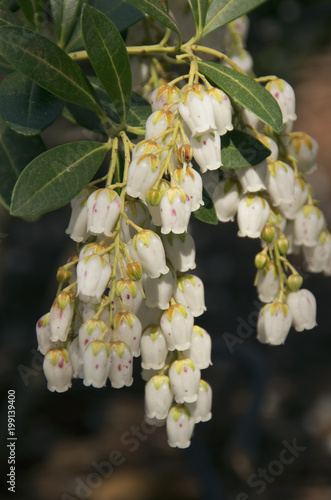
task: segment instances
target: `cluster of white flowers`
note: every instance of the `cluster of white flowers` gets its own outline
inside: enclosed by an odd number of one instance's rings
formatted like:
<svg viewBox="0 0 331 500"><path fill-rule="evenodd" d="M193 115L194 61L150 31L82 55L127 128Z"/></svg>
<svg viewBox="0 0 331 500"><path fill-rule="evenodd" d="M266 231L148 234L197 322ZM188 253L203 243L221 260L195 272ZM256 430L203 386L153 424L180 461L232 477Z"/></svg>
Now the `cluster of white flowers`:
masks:
<svg viewBox="0 0 331 500"><path fill-rule="evenodd" d="M207 80L195 70L180 89L177 84L183 77L157 87L150 96L152 113L147 120L145 138L136 144L123 142L125 164L123 178L113 184L109 175L105 188L96 189L92 183L72 201L72 213L67 232L80 247L79 255L74 255L58 272L60 290L50 310L37 323L38 348L44 355L44 370L49 390L62 392L71 387L72 378L82 378L85 386L104 387L109 379L113 388L132 385L133 358L141 356L142 377L146 382L145 398L146 420L155 425L166 425L169 446L184 448L189 446L194 424L211 418L211 386L202 379L200 371L211 365L211 340L209 334L193 321L205 311L203 282L190 272L196 267L194 241L187 229L191 214L203 204L203 185L212 198L218 219L223 222L232 221L237 216L240 237L261 238L263 248L256 256L255 264L258 269L256 283L259 299L265 303L258 320L258 341L275 345L283 343L292 325L298 332L316 325L316 303L311 291L300 289L303 280L285 256L302 248L309 271L331 274L331 238L325 227L325 219L311 195L311 189L304 177L316 168L317 142L305 133L291 131L296 115L293 88L283 80L271 78L266 87L279 103L283 116L283 133L278 135L246 109L233 111L230 99L224 92L211 86ZM270 151L270 156L256 166L229 170L222 167L221 137L234 128L232 124L259 139ZM235 35L245 36L245 22L240 23ZM116 161L117 144L112 149Z"/></svg>

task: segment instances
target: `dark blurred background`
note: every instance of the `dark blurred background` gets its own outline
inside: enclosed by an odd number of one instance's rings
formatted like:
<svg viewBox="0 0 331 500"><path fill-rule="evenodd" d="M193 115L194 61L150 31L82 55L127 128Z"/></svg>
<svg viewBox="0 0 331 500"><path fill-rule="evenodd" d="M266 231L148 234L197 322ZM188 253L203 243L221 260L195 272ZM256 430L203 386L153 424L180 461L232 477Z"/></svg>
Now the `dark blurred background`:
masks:
<svg viewBox="0 0 331 500"><path fill-rule="evenodd" d="M197 273L205 283L207 312L196 322L208 330L213 338L213 365L202 375L212 385L214 395L213 418L209 423L197 425L191 447L187 451L168 448L164 427L148 435L143 425L143 383L140 377L139 360L135 365L135 381L133 387L121 390L84 388L81 381L74 381L72 389L63 394L48 393L42 369L42 356L36 352L35 323L50 307L56 292L56 270L75 248L64 233L70 214L67 206L60 211L43 216L35 224L8 217L4 211L0 210L0 276L1 284L0 389L3 397L0 415L2 482L2 499L13 497L20 500L73 500L80 489L81 498L96 500L197 500L244 500L251 499L331 500L331 375L330 279L321 275L307 276L298 257L294 263L305 273L305 286L315 294L318 303L317 326L313 331L298 333L292 329L284 346L271 348L256 342L254 327L259 306L254 287L254 255L259 249L258 241L236 238L237 228L235 223L207 227L195 219L192 223L192 232L197 244ZM309 177L331 227L330 133L331 129L331 1L271 0L250 14L251 26L247 49L254 55L256 75L275 74L288 80L296 90L298 119L294 130L303 130L317 139L320 145L319 170ZM7 491L7 411L6 396L9 389L16 390L16 494ZM109 456L116 449L120 458L113 468L109 464ZM181 16L187 2L176 2L176 16ZM64 125L54 124L54 133L63 132ZM287 463L281 460L286 450Z"/></svg>

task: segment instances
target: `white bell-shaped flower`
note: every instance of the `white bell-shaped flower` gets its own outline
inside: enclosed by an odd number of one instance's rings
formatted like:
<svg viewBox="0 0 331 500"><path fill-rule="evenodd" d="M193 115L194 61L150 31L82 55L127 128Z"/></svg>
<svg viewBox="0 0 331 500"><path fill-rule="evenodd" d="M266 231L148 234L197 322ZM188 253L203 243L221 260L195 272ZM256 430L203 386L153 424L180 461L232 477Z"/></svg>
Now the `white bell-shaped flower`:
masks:
<svg viewBox="0 0 331 500"><path fill-rule="evenodd" d="M211 338L208 332L204 329L194 324L192 331L191 338L191 344L188 349L183 351L183 355L187 358L189 358L193 361L194 365L200 369L206 369L212 364L211 359Z"/></svg>
<svg viewBox="0 0 331 500"><path fill-rule="evenodd" d="M289 243L288 252L287 250L287 255L299 255L301 251L301 246L295 244L294 241L294 221L292 220L288 220L285 227L284 231L284 235L287 239Z"/></svg>
<svg viewBox="0 0 331 500"><path fill-rule="evenodd" d="M162 226L161 211L161 201L165 193L170 187L170 183L164 179L161 179L157 189L150 189L146 194L146 202L149 212L151 216L152 222L155 226Z"/></svg>
<svg viewBox="0 0 331 500"><path fill-rule="evenodd" d="M232 181L234 180L227 179L219 182L216 186L215 190L213 191L212 198L216 212L217 217L219 221L224 222L233 221L237 212L239 204L240 198L240 187L237 182Z"/></svg>
<svg viewBox="0 0 331 500"><path fill-rule="evenodd" d="M83 366L84 378L83 383L86 387L91 385L96 388L100 388L105 386L108 378L110 357L110 349L108 344L102 341L94 340L87 345L83 355Z"/></svg>
<svg viewBox="0 0 331 500"><path fill-rule="evenodd" d="M87 228L90 233L94 235L103 235L110 236L120 213L122 206L121 200L118 194L113 190L109 188L103 188L105 189L100 189L92 193L87 200Z"/></svg>
<svg viewBox="0 0 331 500"><path fill-rule="evenodd" d="M211 98L213 107L215 123L217 128L218 135L224 135L229 131L233 130L232 117L233 111L229 97L221 90L212 86L211 88L207 89L206 92Z"/></svg>
<svg viewBox="0 0 331 500"><path fill-rule="evenodd" d="M221 142L220 135L216 132L207 132L199 136L190 138L190 143L193 149L193 156L195 160L199 166L202 174L208 170L217 170L222 165L221 154Z"/></svg>
<svg viewBox="0 0 331 500"><path fill-rule="evenodd" d="M245 46L249 30L249 19L247 15L243 15L227 24L224 28L226 28L219 33L221 37L222 43L222 47L230 47L233 43L234 35L240 38L242 44Z"/></svg>
<svg viewBox="0 0 331 500"><path fill-rule="evenodd" d="M54 342L52 342L50 338L51 336L51 331L49 319L50 313L48 312L41 317L38 321L36 325L36 331L38 346L38 350L44 355L50 348L54 347Z"/></svg>
<svg viewBox="0 0 331 500"><path fill-rule="evenodd" d="M198 400L192 403L187 403L187 406L194 421L196 423L209 421L212 417L211 406L212 408L212 389L210 385L204 380L200 380L198 392Z"/></svg>
<svg viewBox="0 0 331 500"><path fill-rule="evenodd" d="M154 186L160 175L160 161L157 155L151 154L145 154L141 156L133 158L129 166L127 183L126 188L127 195L137 198L139 197L145 199L147 191Z"/></svg>
<svg viewBox="0 0 331 500"><path fill-rule="evenodd" d="M241 112L241 121L243 124L243 128L245 132L255 137L256 132L264 134L265 130L265 123L261 121L259 117L258 117L252 112L247 109L243 108Z"/></svg>
<svg viewBox="0 0 331 500"><path fill-rule="evenodd" d="M66 340L69 332L74 312L74 296L69 292L61 291L57 296L50 310L49 321L50 328L51 332L50 340L54 342L59 340L63 342Z"/></svg>
<svg viewBox="0 0 331 500"><path fill-rule="evenodd" d="M151 419L156 418L160 420L166 419L173 401L173 393L171 389L169 376L164 375L153 375L145 385L145 413L147 417Z"/></svg>
<svg viewBox="0 0 331 500"><path fill-rule="evenodd" d="M244 196L239 203L238 208L237 218L239 229L238 236L243 237L247 236L251 238L259 238L264 227L268 219L270 208L268 202L263 198L252 194Z"/></svg>
<svg viewBox="0 0 331 500"><path fill-rule="evenodd" d="M174 291L174 297L177 303L184 305L192 314L194 317L198 317L206 310L204 292L204 287L203 283L199 277L192 275L188 274L184 274L177 279L177 285Z"/></svg>
<svg viewBox="0 0 331 500"><path fill-rule="evenodd" d="M167 258L169 259L175 271L184 272L195 269L196 267L195 257L196 255L195 243L192 237L189 233L185 233L177 235L171 233L163 237L163 240Z"/></svg>
<svg viewBox="0 0 331 500"><path fill-rule="evenodd" d="M141 364L143 369L150 370L159 370L163 368L165 364L165 362L168 352L167 342L160 326L153 325L145 329L142 335L141 340Z"/></svg>
<svg viewBox="0 0 331 500"><path fill-rule="evenodd" d="M190 415L188 408L184 405L178 405L171 407L166 420L167 440L170 447L176 447L182 449L188 448L190 445L190 440L192 436L194 428L194 419Z"/></svg>
<svg viewBox="0 0 331 500"><path fill-rule="evenodd" d="M129 347L134 357L140 356L140 343L142 332L142 327L140 322L137 316L131 312L125 311L127 312L121 312L115 315L114 322L114 332L117 338L121 341L126 343Z"/></svg>
<svg viewBox="0 0 331 500"><path fill-rule="evenodd" d="M257 139L266 147L271 151L271 154L267 157L270 159L277 160L278 158L279 153L279 149L277 144L275 140L268 136L263 134L257 134Z"/></svg>
<svg viewBox="0 0 331 500"><path fill-rule="evenodd" d="M173 115L170 111L162 110L158 110L153 112L148 118L146 122L146 126L145 139L150 139L159 135L166 131L166 129L170 126L173 119Z"/></svg>
<svg viewBox="0 0 331 500"><path fill-rule="evenodd" d="M159 324L160 319L162 315L163 311L157 307L149 307L146 305L146 301L144 300L141 304L138 311L136 315L138 316L141 323L142 327L143 330L149 326L150 325Z"/></svg>
<svg viewBox="0 0 331 500"><path fill-rule="evenodd" d="M109 377L111 384L113 388L120 388L124 386L128 387L132 385L133 381L132 375L133 365L133 358L132 353L126 343L119 341L109 343L110 351L110 362Z"/></svg>
<svg viewBox="0 0 331 500"><path fill-rule="evenodd" d="M272 201L273 206L278 207L282 203L293 203L294 199L294 178L295 178L293 169L290 166L283 162L278 160L277 161L271 160L268 165L266 180L266 184L269 195Z"/></svg>
<svg viewBox="0 0 331 500"><path fill-rule="evenodd" d="M134 145L132 152L132 160L140 157L147 154L152 154L158 156L158 155L160 151L161 147L159 143L152 139L145 139L141 141Z"/></svg>
<svg viewBox="0 0 331 500"><path fill-rule="evenodd" d="M266 185L265 185L267 173L267 161L265 160L252 167L240 168L236 169L236 174L239 180L244 194L251 192L257 192L262 190L266 190Z"/></svg>
<svg viewBox="0 0 331 500"><path fill-rule="evenodd" d="M311 205L304 205L302 209L298 211L298 212L294 220L294 224L293 228L294 232L294 243L297 245L312 247L316 245L320 234L325 224L325 219L323 214L319 208L315 206Z"/></svg>
<svg viewBox="0 0 331 500"><path fill-rule="evenodd" d="M246 50L243 49L238 52L231 55L231 60L241 68L244 72L248 74L252 72L253 68L253 59L250 53Z"/></svg>
<svg viewBox="0 0 331 500"><path fill-rule="evenodd" d="M173 112L177 109L179 101L181 94L180 89L174 85L164 84L154 90L151 94L150 99L150 103L153 111L157 111L165 108Z"/></svg>
<svg viewBox="0 0 331 500"><path fill-rule="evenodd" d="M295 177L294 188L294 198L292 202L281 202L279 205L279 209L284 216L289 220L293 220L298 212L303 206L306 202L309 194L307 184L299 177Z"/></svg>
<svg viewBox="0 0 331 500"><path fill-rule="evenodd" d="M291 327L292 321L292 314L289 307L285 304L281 302L273 302L265 305L259 313L257 325L257 338L261 343L265 343L273 345L279 345L284 343Z"/></svg>
<svg viewBox="0 0 331 500"><path fill-rule="evenodd" d="M155 233L149 230L145 230L136 234L133 239L133 247L136 252L138 259L137 259L141 264L144 272L152 278L156 278L160 276L160 274L164 274L168 273L169 269L166 264L165 253L161 238Z"/></svg>
<svg viewBox="0 0 331 500"><path fill-rule="evenodd" d="M169 307L162 315L160 322L161 327L167 342L168 350L172 351L176 349L179 350L184 350L190 348L191 336L194 320L192 313L185 307L179 304L176 304Z"/></svg>
<svg viewBox="0 0 331 500"><path fill-rule="evenodd" d="M84 377L83 368L83 357L81 356L79 342L79 338L78 336L71 340L71 341L67 349L72 366L73 370L73 378L82 378Z"/></svg>
<svg viewBox="0 0 331 500"><path fill-rule="evenodd" d="M303 247L303 254L305 262L305 267L309 272L316 273L323 272L327 267L331 257L331 239L330 235L322 231L315 246L313 247Z"/></svg>
<svg viewBox="0 0 331 500"><path fill-rule="evenodd" d="M88 189L86 188L71 201L71 215L68 227L65 232L70 235L71 239L76 242L84 242L88 238L89 234L87 228L87 200L91 193L92 193L92 189Z"/></svg>
<svg viewBox="0 0 331 500"><path fill-rule="evenodd" d="M183 402L191 403L197 400L200 378L200 369L195 366L191 359L188 358L184 359L176 359L171 365L169 369L169 377L171 385L171 388L174 394L174 398L177 403L185 403Z"/></svg>
<svg viewBox="0 0 331 500"><path fill-rule="evenodd" d="M283 125L296 120L297 116L295 112L295 95L294 91L292 87L289 83L284 80L280 79L274 79L267 83L266 88L276 100L282 112L283 120Z"/></svg>
<svg viewBox="0 0 331 500"><path fill-rule="evenodd" d="M304 174L310 174L317 169L317 158L319 146L315 139L304 132L293 132L283 137L284 143L287 149L288 154L294 157L297 161L297 166L300 172Z"/></svg>
<svg viewBox="0 0 331 500"><path fill-rule="evenodd" d="M146 305L153 308L156 307L163 310L168 309L170 302L171 298L173 294L175 283L175 277L174 272L170 269L168 273L161 276L157 278L151 278L146 276L144 280L144 288Z"/></svg>
<svg viewBox="0 0 331 500"><path fill-rule="evenodd" d="M294 292L289 293L287 297L287 304L292 314L292 324L295 330L299 332L305 330L309 330L317 326L316 319L316 300L313 294L309 290L305 289L301 289Z"/></svg>
<svg viewBox="0 0 331 500"><path fill-rule="evenodd" d="M175 182L179 187L183 189L190 202L191 211L195 211L202 205L204 205L203 196L203 188L202 179L199 173L194 169L190 167L185 167L187 168L176 169L174 173Z"/></svg>
<svg viewBox="0 0 331 500"><path fill-rule="evenodd" d="M163 195L160 205L160 213L162 225L161 226L161 232L164 234L172 233L179 234L186 232L191 213L191 204L184 191L184 190L177 186L175 187L170 187Z"/></svg>
<svg viewBox="0 0 331 500"><path fill-rule="evenodd" d="M125 309L135 314L138 310L143 299L143 295L140 283L131 279L117 279L116 282L116 293L120 298Z"/></svg>
<svg viewBox="0 0 331 500"><path fill-rule="evenodd" d="M216 130L216 126L214 118L213 104L210 96L206 92L203 86L195 83L193 86L185 86L182 90L182 97L178 107L179 113L190 130L193 137L200 136L207 132Z"/></svg>
<svg viewBox="0 0 331 500"><path fill-rule="evenodd" d="M84 322L94 317L97 312L98 314L98 319L102 320L103 322L108 323L109 319L109 315L110 313L109 308L108 297L104 294L100 303L93 304L89 302L83 303L85 302L79 302L81 309L80 313L81 313L83 321ZM99 313L100 308L102 308L102 312Z"/></svg>
<svg viewBox="0 0 331 500"><path fill-rule="evenodd" d="M93 255L88 255L84 258L80 259L77 265L77 296L84 302L100 303L103 294L108 285L111 274L111 267L109 263L109 258L107 254L102 255L92 254Z"/></svg>
<svg viewBox="0 0 331 500"><path fill-rule="evenodd" d="M258 296L259 300L265 303L273 302L276 298L279 292L280 288L280 281L276 266L273 262L268 262L266 266L258 271L258 276L256 285L257 287Z"/></svg>
<svg viewBox="0 0 331 500"><path fill-rule="evenodd" d="M80 355L82 358L87 345L91 342L100 339L101 337L106 341L110 341L110 331L106 333L107 327L106 325L102 320L92 318L84 322L80 327L78 334Z"/></svg>
<svg viewBox="0 0 331 500"><path fill-rule="evenodd" d="M66 349L62 348L55 348L48 350L44 358L43 365L43 369L47 382L47 388L52 392L56 391L60 393L64 392L71 387L72 383L73 368Z"/></svg>
<svg viewBox="0 0 331 500"><path fill-rule="evenodd" d="M147 207L142 201L138 200L130 200L125 202L124 211L128 218L138 226L143 227L145 223L149 220L149 212ZM127 243L134 237L136 231L123 216L121 223L121 239Z"/></svg>

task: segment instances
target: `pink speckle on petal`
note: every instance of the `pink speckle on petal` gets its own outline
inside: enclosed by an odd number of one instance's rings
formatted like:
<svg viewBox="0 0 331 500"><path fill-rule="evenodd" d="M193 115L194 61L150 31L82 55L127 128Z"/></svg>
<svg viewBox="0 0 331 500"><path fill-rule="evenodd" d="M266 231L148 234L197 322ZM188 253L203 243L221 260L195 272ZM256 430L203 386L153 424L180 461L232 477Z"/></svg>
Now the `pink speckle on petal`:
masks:
<svg viewBox="0 0 331 500"><path fill-rule="evenodd" d="M63 358L58 365L59 368L63 368L64 365Z"/></svg>
<svg viewBox="0 0 331 500"><path fill-rule="evenodd" d="M203 141L203 145L206 145L206 141Z"/></svg>
<svg viewBox="0 0 331 500"><path fill-rule="evenodd" d="M183 424L181 423L180 422L179 427L183 427Z"/></svg>
<svg viewBox="0 0 331 500"><path fill-rule="evenodd" d="M122 370L122 366L120 363L118 366L118 371L121 371Z"/></svg>
<svg viewBox="0 0 331 500"><path fill-rule="evenodd" d="M40 329L43 325L43 321L41 318L38 322L38 326Z"/></svg>
<svg viewBox="0 0 331 500"><path fill-rule="evenodd" d="M176 216L176 210L174 209L172 209L172 215L175 216Z"/></svg>
<svg viewBox="0 0 331 500"><path fill-rule="evenodd" d="M186 373L188 370L186 366L184 366L184 372Z"/></svg>
<svg viewBox="0 0 331 500"><path fill-rule="evenodd" d="M98 369L99 367L98 363L97 365L96 363L95 368Z"/></svg>
<svg viewBox="0 0 331 500"><path fill-rule="evenodd" d="M128 301L130 298L130 294L127 294L126 297Z"/></svg>
<svg viewBox="0 0 331 500"><path fill-rule="evenodd" d="M87 339L85 339L84 344L85 345L89 343L89 340Z"/></svg>

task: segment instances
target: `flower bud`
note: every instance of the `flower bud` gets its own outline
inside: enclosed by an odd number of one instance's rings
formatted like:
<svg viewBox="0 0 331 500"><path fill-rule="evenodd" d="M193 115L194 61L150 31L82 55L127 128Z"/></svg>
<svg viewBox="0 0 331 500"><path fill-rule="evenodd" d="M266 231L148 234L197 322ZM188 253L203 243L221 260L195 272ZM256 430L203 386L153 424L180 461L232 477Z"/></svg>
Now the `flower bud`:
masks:
<svg viewBox="0 0 331 500"><path fill-rule="evenodd" d="M267 243L271 243L273 240L275 236L275 230L273 226L268 224L263 229L261 234L261 238Z"/></svg>
<svg viewBox="0 0 331 500"><path fill-rule="evenodd" d="M287 285L290 291L294 292L298 291L301 287L303 282L303 278L297 273L292 273L294 274L289 275L287 279Z"/></svg>
<svg viewBox="0 0 331 500"><path fill-rule="evenodd" d="M270 260L266 253L262 252L259 252L255 257L255 261L254 261L256 269L263 269L264 267L269 261Z"/></svg>
<svg viewBox="0 0 331 500"><path fill-rule="evenodd" d="M57 275L56 277L58 282L63 283L68 282L71 277L71 270L62 266L58 268Z"/></svg>
<svg viewBox="0 0 331 500"><path fill-rule="evenodd" d="M142 276L142 267L140 263L138 262L132 262L128 264L126 268L128 276L133 280L136 281L140 280Z"/></svg>
<svg viewBox="0 0 331 500"><path fill-rule="evenodd" d="M189 144L184 144L177 149L177 154L178 158L182 164L188 163L191 162L191 161L193 157L193 150L191 145Z"/></svg>
<svg viewBox="0 0 331 500"><path fill-rule="evenodd" d="M276 243L278 247L279 251L281 255L286 255L288 251L289 247L289 241L286 237L282 237L277 239Z"/></svg>

